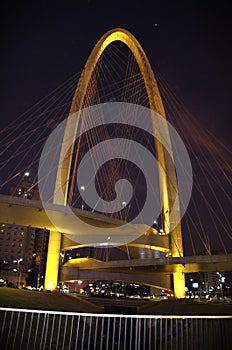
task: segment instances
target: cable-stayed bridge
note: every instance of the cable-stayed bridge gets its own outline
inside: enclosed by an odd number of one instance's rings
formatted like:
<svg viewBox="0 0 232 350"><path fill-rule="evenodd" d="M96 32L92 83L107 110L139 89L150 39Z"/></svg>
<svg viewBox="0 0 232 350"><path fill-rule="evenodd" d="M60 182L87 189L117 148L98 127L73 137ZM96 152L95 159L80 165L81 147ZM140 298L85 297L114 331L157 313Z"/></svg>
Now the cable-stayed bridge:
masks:
<svg viewBox="0 0 232 350"><path fill-rule="evenodd" d="M159 75L159 90L150 64L141 46L130 33L122 29L115 29L105 34L99 41L93 50L80 77L74 76L22 116L12 125L1 131L1 173L0 220L5 223L45 228L51 230L48 253L45 288L52 290L56 288L61 253L83 247L83 242L89 234L88 228L84 233L70 214L61 209L70 206L77 217L89 225L98 225L105 232L113 226L119 228L122 223L129 222L144 207L148 193L153 193L154 198L160 197L161 207L159 216L152 219L152 225L147 227L146 222L141 221L141 231L138 238L120 245L122 251L126 251L128 259L119 258L114 261L101 261L93 257L72 258L64 263L60 270L61 279L96 278L108 278L114 275L116 279L132 280L170 289L170 274L174 279L174 291L177 298L184 294L184 273L200 271L231 270L232 235L231 228L231 152L212 135L208 131L203 129L199 121L188 113L179 100L172 94L163 78ZM42 152L49 135L57 129L64 119L81 110L88 111L88 107L109 103L122 102L149 108L173 125L182 139L190 156L193 169L193 190L189 206L181 221L181 212L183 208L178 186L178 175L175 168L175 160L167 153L171 148L174 154L177 146L169 135L170 127L164 122L164 134L168 137L166 146L162 145L157 125L151 125L156 131L156 137L138 129L138 118L130 123L119 126L112 122L110 127L106 127L104 117L94 129L89 114L83 114L79 124L73 124L70 117L66 122L63 134L57 134L47 154ZM94 156L91 152L95 144L111 139L133 139L155 154L160 166L157 171L159 180L159 188L150 182L145 187L144 175L132 162L124 161L119 157L101 166L99 159L105 156L105 150L102 146ZM121 188L121 208L117 207L106 215L102 215L97 205L92 209L83 199L89 183L76 184L77 169L81 165L81 161L88 152L97 176L95 183L97 191L106 203L115 200L115 184L122 178L128 179L133 185L133 198L126 201ZM45 195L48 205L44 201L29 199L33 191L37 191L42 182L45 187ZM111 243L107 241L92 242L93 249L112 249ZM22 181L26 183L24 174L29 170L31 175L26 190L19 191ZM39 168L45 163L47 168L42 177L38 178ZM179 203L173 219L171 215L177 197ZM84 131L75 142L75 134L80 130ZM50 151L52 155L48 164L45 159ZM69 139L73 141L69 147L64 148ZM52 175L56 176L53 184L49 182ZM55 218L55 226L48 214ZM191 174L185 174L187 180ZM86 245L92 245L87 239ZM198 256L203 251L206 255ZM173 220L177 223L174 227Z"/></svg>

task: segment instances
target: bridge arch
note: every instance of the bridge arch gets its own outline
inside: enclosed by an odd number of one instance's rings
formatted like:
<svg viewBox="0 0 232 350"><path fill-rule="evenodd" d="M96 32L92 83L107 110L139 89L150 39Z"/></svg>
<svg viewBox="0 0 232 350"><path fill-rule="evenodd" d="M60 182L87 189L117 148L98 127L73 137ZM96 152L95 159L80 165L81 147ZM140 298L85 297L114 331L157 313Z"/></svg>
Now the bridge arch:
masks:
<svg viewBox="0 0 232 350"><path fill-rule="evenodd" d="M112 43L116 41L121 41L128 47L134 56L143 77L149 101L150 108L161 115L165 120L166 118L162 101L152 68L144 51L137 39L127 30L121 28L117 28L109 31L102 36L93 49L86 63L77 86L73 99L69 115L71 115L81 110L89 82L96 66L105 49ZM155 138L156 155L162 170L159 175L161 199L163 206L163 224L166 233L171 233L170 248L172 252L172 256L183 256L182 235L180 221L180 213L177 207L174 214L175 216L174 221L179 223L174 229L170 220L170 211L178 195L177 182L174 164L161 143ZM73 123L70 123L68 118L60 154L60 159L57 174L53 200L54 204L66 205L67 203L72 157L75 137L78 125L73 128ZM177 294L182 295L184 287L184 276L174 275L174 286L178 284L179 292ZM68 139L73 141L68 153L66 153L64 145ZM167 123L166 130L162 130L165 134L168 141L170 143L170 138ZM64 198L59 196L58 188L62 187Z"/></svg>

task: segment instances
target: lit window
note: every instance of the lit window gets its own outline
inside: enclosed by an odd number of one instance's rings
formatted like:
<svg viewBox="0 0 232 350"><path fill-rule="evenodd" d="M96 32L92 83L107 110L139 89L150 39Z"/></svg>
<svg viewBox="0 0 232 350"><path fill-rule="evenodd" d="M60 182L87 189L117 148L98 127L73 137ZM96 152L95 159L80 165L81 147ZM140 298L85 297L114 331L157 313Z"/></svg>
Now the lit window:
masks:
<svg viewBox="0 0 232 350"><path fill-rule="evenodd" d="M21 231L20 235L23 236L24 235L24 231Z"/></svg>

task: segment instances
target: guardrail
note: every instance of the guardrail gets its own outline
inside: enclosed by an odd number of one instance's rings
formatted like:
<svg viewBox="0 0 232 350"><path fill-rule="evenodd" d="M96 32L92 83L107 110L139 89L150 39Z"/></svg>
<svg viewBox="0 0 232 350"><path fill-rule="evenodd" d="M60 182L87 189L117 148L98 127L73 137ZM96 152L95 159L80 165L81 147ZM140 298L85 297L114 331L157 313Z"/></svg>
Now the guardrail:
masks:
<svg viewBox="0 0 232 350"><path fill-rule="evenodd" d="M53 349L72 350L176 350L180 350L205 349L216 350L221 349L226 350L232 349L232 316L168 316L101 314L78 313L32 310L5 308L0 308L0 346L1 350Z"/></svg>

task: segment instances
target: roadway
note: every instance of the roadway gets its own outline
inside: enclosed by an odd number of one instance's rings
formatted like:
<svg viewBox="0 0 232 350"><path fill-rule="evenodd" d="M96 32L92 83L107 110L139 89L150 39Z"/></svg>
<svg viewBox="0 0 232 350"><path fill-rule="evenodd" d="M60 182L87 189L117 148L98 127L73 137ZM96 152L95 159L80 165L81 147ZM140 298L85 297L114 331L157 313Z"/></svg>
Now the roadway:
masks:
<svg viewBox="0 0 232 350"><path fill-rule="evenodd" d="M137 259L110 261L104 262L98 260L85 258L83 259L72 259L65 264L66 267L77 267L84 271L92 270L104 272L127 273L140 273L149 274L160 273L171 274L175 272L192 273L190 272L225 271L232 271L232 254L224 255L209 255L160 258L144 259ZM77 209L73 209L74 215L66 214L62 206L51 204L48 209L56 219L56 223L58 223L58 227L53 225L47 215L42 202L38 200L31 200L23 198L4 195L0 195L0 222L8 224L13 224L43 228L53 231L57 231L69 234L76 234L77 230L75 215L82 218L86 223L98 225L104 228L118 226L121 222L102 215ZM163 236L154 233L153 238L155 248L160 247L164 250L168 251L168 235ZM142 242L138 242L140 249L143 245ZM145 241L144 248L147 248ZM143 235L144 240L147 238ZM80 233L79 226L78 233Z"/></svg>

